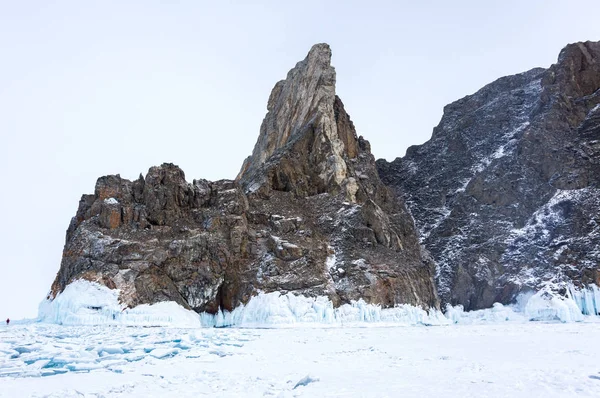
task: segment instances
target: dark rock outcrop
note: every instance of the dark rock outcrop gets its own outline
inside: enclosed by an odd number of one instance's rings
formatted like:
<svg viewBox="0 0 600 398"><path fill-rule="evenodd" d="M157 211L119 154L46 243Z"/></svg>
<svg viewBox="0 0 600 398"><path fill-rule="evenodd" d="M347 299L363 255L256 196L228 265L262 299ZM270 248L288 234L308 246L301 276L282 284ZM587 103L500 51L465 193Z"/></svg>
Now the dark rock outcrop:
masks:
<svg viewBox="0 0 600 398"><path fill-rule="evenodd" d="M534 69L518 75L501 78L473 94L446 106L441 122L433 131L432 138L423 145L410 147L405 156L390 163L379 159L377 165L382 180L394 188L398 196L405 199L419 229L422 242L433 256L437 265L437 282L442 302L464 305L466 309L485 308L496 302L509 303L521 292L552 284L559 287L560 282L571 282L577 285L600 284L600 90L600 42L574 43L563 49L556 64L547 69Z"/></svg>
<svg viewBox="0 0 600 398"><path fill-rule="evenodd" d="M230 310L262 291L292 292L309 296L326 295L337 305L361 298L368 302L388 306L407 303L429 308L439 306L435 287L433 262L420 246L413 221L402 202L380 181L368 141L359 137L341 101L335 94L335 70L330 65L331 52L327 44L318 44L272 91L258 141L251 156L246 160L237 179L212 182L197 179L188 184L182 170L171 164L151 168L145 178L129 181L116 176L100 177L94 195L84 195L69 227L60 270L52 287L51 298L60 292L74 279L84 278L121 290L121 301L130 306L167 300L175 301L187 308L214 313L220 308Z"/></svg>

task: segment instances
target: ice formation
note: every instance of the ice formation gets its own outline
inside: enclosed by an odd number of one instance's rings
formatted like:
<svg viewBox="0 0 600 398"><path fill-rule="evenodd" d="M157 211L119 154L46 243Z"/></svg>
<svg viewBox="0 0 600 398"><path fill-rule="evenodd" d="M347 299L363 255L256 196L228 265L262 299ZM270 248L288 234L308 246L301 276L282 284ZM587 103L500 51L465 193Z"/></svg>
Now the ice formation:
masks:
<svg viewBox="0 0 600 398"><path fill-rule="evenodd" d="M174 302L163 302L152 305L142 305L129 309L118 302L119 290L83 280L79 280L72 283L52 301L46 300L40 304L38 321L66 325L104 325L198 327L281 327L306 326L397 325L434 325L540 321L574 322L583 320L584 315L598 315L600 310L600 290L595 284L581 290L571 286L566 297L553 293L551 289L545 289L533 294L522 296L520 302L512 306L505 306L499 303L488 309L465 312L462 306L447 306L445 314L432 308L428 311L409 305L401 305L391 308L383 308L360 300L334 308L333 303L326 297L311 297L297 296L291 293L283 294L278 292L262 293L250 299L248 303L240 306L231 311L220 311L216 314L203 313L199 314L185 309Z"/></svg>
<svg viewBox="0 0 600 398"><path fill-rule="evenodd" d="M77 280L68 285L54 300L44 300L39 307L38 321L66 325L87 325L118 324L122 325L200 327L199 317L195 312L185 309L174 302L163 302L151 305L140 305L130 309L119 303L119 289L112 290L105 286L84 280Z"/></svg>
<svg viewBox="0 0 600 398"><path fill-rule="evenodd" d="M448 324L449 322L440 311L434 310L427 311L410 305L400 305L396 307L384 309L379 306L366 303L362 300L357 301L334 308L332 303L327 297L318 297L314 298L294 295L290 293L284 295L278 292L273 292L253 297L246 305L242 305L231 311L220 311L214 315L206 313L201 313L202 325L207 326L223 327L227 326L250 327L305 325L314 324L337 325L341 326L359 323L373 323L415 325L433 325Z"/></svg>
<svg viewBox="0 0 600 398"><path fill-rule="evenodd" d="M525 313L529 320L538 321L551 321L558 320L562 322L580 321L583 320L583 315L574 300L568 297L563 297L553 293L547 289L542 289L530 298L527 302L525 309Z"/></svg>
<svg viewBox="0 0 600 398"><path fill-rule="evenodd" d="M524 314L520 313L517 308L509 306L505 306L500 303L495 303L492 308L465 312L463 305L452 306L448 305L446 308L445 316L454 323L459 324L479 324L486 323L511 322L524 322L527 320Z"/></svg>
<svg viewBox="0 0 600 398"><path fill-rule="evenodd" d="M40 304L38 321L66 325L124 325L194 327L225 327L229 326L244 327L279 327L314 324L340 326L358 323L400 324L407 325L437 325L450 323L440 311L434 310L427 311L410 305L402 305L392 308L384 309L379 306L368 304L361 300L335 308L330 300L325 297L310 298L289 293L284 295L278 292L263 294L253 297L246 305L242 305L231 311L219 311L216 315L205 313L199 315L192 311L187 310L173 302L164 302L151 305L142 305L129 309L118 302L119 290L112 290L102 285L84 280L77 280L68 285L66 289L53 300L45 300Z"/></svg>
<svg viewBox="0 0 600 398"><path fill-rule="evenodd" d="M555 293L557 286L549 286L535 293L524 294L518 297L516 305L506 306L496 302L492 308L466 312L461 305L452 307L448 305L445 312L445 316L454 323L466 324L495 323L506 321L513 322L542 321L551 322L555 321L566 322L578 322L584 320L584 315L600 315L600 289L595 285L590 285L585 288L579 289L571 285L567 288L568 293L566 297Z"/></svg>
<svg viewBox="0 0 600 398"><path fill-rule="evenodd" d="M582 289L578 289L571 285L568 290L571 297L581 311L585 315L600 315L600 288L595 285L590 285L587 287Z"/></svg>

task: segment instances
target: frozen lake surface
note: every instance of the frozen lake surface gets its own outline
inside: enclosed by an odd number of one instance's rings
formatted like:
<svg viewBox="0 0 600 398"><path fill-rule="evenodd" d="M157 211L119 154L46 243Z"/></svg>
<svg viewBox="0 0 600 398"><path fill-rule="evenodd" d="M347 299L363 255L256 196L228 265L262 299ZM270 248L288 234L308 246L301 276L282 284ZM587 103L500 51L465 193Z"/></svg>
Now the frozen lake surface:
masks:
<svg viewBox="0 0 600 398"><path fill-rule="evenodd" d="M589 319L576 323L505 323L470 325L373 327L311 327L267 329L187 329L108 326L63 326L43 324L29 324L0 327L0 397L237 397L484 397L545 397L600 396L600 323Z"/></svg>

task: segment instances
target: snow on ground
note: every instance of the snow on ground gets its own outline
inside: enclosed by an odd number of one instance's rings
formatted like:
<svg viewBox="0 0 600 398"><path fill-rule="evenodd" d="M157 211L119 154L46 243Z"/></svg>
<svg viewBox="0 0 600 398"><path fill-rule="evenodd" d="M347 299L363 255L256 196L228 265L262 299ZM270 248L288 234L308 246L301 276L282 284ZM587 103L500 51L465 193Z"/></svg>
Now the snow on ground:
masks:
<svg viewBox="0 0 600 398"><path fill-rule="evenodd" d="M191 328L187 329L110 326L63 326L38 323L0 327L0 397L264 397L521 397L547 397L600 396L600 345L596 344L600 326L591 316L578 323L507 322L468 325L329 328L240 329Z"/></svg>

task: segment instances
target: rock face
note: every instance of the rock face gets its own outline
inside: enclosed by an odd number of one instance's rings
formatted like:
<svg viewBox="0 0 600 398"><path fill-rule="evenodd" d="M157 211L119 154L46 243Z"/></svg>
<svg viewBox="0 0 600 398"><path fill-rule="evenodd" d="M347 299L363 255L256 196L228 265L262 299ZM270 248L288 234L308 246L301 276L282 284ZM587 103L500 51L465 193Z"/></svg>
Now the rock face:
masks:
<svg viewBox="0 0 600 398"><path fill-rule="evenodd" d="M237 179L245 189L252 192L262 188L293 192L298 196L305 197L327 192L345 191L347 198L353 202L359 186L347 163L357 158L359 154L359 144L354 127L344 109L342 102L335 94L336 70L330 65L331 51L327 44L316 44L310 51L306 59L298 63L288 74L286 79L277 83L271 93L267 106L268 112L261 126L260 135L251 156L245 160ZM368 144L364 143L365 157L368 153Z"/></svg>
<svg viewBox="0 0 600 398"><path fill-rule="evenodd" d="M431 139L423 145L410 147L405 156L390 163L378 159L377 166L382 180L394 188L398 196L405 199L420 231L421 241L433 256L437 265L437 283L442 301L472 309L488 307L496 301L509 304L518 293L548 285L560 286L560 282L571 281L577 285L600 284L600 68L600 43L587 42L569 45L560 53L558 62L547 69L534 69L518 75L501 78L477 92L445 107L441 122L434 130Z"/></svg>
<svg viewBox="0 0 600 398"><path fill-rule="evenodd" d="M434 279L434 265L428 254L421 248L413 221L403 203L380 181L369 143L357 135L354 126L335 92L335 70L330 65L331 51L327 44L318 44L274 88L268 102L268 110L252 155L245 162L236 180L187 182L182 170L170 163L151 168L145 178L129 181L116 176L100 177L93 195L83 195L78 210L69 227L61 266L51 291L51 299L74 280L82 278L120 289L122 301L130 306L167 300L175 301L187 308L214 313L220 309L231 310L261 291L292 292L309 296L326 295L337 305L361 298L370 303L392 306L400 303L439 308Z"/></svg>

